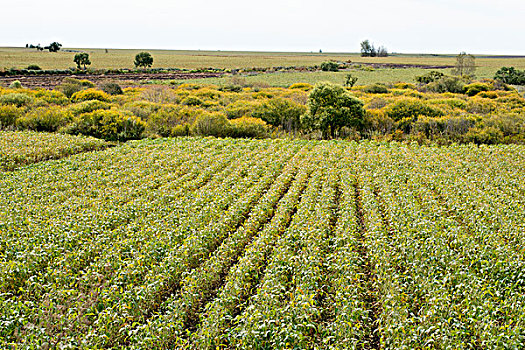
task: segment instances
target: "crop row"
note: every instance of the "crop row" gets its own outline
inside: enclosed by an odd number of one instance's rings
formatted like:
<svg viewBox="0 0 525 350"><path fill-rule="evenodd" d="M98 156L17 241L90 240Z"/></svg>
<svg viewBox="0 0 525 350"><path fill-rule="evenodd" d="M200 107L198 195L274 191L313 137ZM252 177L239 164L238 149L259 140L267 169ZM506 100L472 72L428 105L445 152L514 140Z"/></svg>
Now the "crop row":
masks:
<svg viewBox="0 0 525 350"><path fill-rule="evenodd" d="M136 142L94 153L86 153L1 174L0 194L0 343L21 348L179 348L202 349L231 348L255 349L274 348L357 349L392 348L522 348L525 344L523 311L525 287L523 237L525 219L523 146L476 147L464 146L442 148L413 145L342 142L216 140L187 138Z"/></svg>

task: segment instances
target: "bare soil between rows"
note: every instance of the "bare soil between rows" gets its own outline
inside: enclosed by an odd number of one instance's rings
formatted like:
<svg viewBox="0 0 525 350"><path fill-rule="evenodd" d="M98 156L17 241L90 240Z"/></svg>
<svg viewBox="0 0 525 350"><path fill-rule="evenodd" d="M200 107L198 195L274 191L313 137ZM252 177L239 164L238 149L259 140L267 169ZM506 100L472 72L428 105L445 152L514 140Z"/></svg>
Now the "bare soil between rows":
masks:
<svg viewBox="0 0 525 350"><path fill-rule="evenodd" d="M217 73L132 73L110 74L68 74L46 75L17 75L0 77L0 86L7 86L14 81L20 81L23 86L29 88L39 88L52 89L58 85L66 78L86 79L97 84L106 81L117 81L126 85L135 85L141 82L151 80L179 80L222 77L224 73L219 72Z"/></svg>

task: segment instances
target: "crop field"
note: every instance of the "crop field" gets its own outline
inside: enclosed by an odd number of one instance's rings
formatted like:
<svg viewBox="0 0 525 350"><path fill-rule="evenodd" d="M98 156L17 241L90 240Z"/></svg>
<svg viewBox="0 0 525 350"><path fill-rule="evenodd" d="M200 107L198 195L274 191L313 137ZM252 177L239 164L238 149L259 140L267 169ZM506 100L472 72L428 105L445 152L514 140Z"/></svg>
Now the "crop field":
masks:
<svg viewBox="0 0 525 350"><path fill-rule="evenodd" d="M99 150L105 148L109 145L106 141L89 137L77 136L62 134L41 133L26 131L20 132L0 131L0 170L12 170L17 167L51 159L55 159L60 158L74 154L88 151Z"/></svg>
<svg viewBox="0 0 525 350"><path fill-rule="evenodd" d="M335 141L246 140L203 138L170 138L127 142L120 146L45 162L0 174L0 345L15 348L63 348L314 349L486 349L516 349L525 347L525 183L525 147L519 145L430 147L414 144Z"/></svg>

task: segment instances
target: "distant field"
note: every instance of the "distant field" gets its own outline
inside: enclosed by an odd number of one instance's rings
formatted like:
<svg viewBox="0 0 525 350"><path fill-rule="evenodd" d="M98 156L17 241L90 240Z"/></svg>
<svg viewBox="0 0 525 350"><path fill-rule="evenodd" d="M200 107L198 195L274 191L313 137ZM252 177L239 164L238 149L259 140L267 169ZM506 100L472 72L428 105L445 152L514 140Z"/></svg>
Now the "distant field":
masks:
<svg viewBox="0 0 525 350"><path fill-rule="evenodd" d="M306 83L315 84L319 82L327 81L339 84L344 84L346 77L349 73L358 78L357 85L365 85L380 82L404 82L415 83L415 77L426 73L427 70L419 68L410 68L406 69L378 69L371 71L357 70L334 72L285 72L267 73L241 77L249 84L255 84L259 83L277 87L287 87L295 83ZM175 80L172 83L185 83L208 84L224 85L232 82L232 76L226 76L218 78ZM153 83L161 83L158 81L150 81ZM439 70L445 73L449 70Z"/></svg>
<svg viewBox="0 0 525 350"><path fill-rule="evenodd" d="M356 53L295 53L273 52L240 52L218 51L185 51L163 50L146 50L154 56L154 67L201 68L205 67L226 68L268 67L283 66L311 66L327 60L348 61L370 63L418 64L429 65L454 65L455 59L454 55L396 55L384 58L364 58ZM0 51L0 68L24 68L31 64L36 64L45 69L64 69L76 66L73 62L74 52L61 51L57 53L39 52L33 49L2 47ZM104 49L70 49L89 52L92 63L91 68L132 68L134 57L137 53L145 50L109 49L107 54ZM491 74L503 66L512 66L525 70L525 57L509 58L483 56L478 58L476 62L482 75Z"/></svg>

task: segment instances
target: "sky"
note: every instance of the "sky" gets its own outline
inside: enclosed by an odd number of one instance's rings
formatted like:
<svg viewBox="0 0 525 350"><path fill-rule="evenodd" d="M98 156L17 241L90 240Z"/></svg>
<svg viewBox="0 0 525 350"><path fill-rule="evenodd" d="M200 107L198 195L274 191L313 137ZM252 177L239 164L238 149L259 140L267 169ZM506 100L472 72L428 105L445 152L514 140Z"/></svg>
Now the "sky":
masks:
<svg viewBox="0 0 525 350"><path fill-rule="evenodd" d="M361 0L357 1L313 0L224 0L220 1L190 0L97 0L84 1L56 0L5 0L7 4L2 5L3 16L0 22L0 46L23 46L27 43L46 45L54 41L62 43L64 47L89 48L123 48L146 49L264 51L288 51L359 52L361 41L368 39L377 46L385 46L389 52L406 53L457 53L525 55L524 33L525 29L525 0Z"/></svg>

